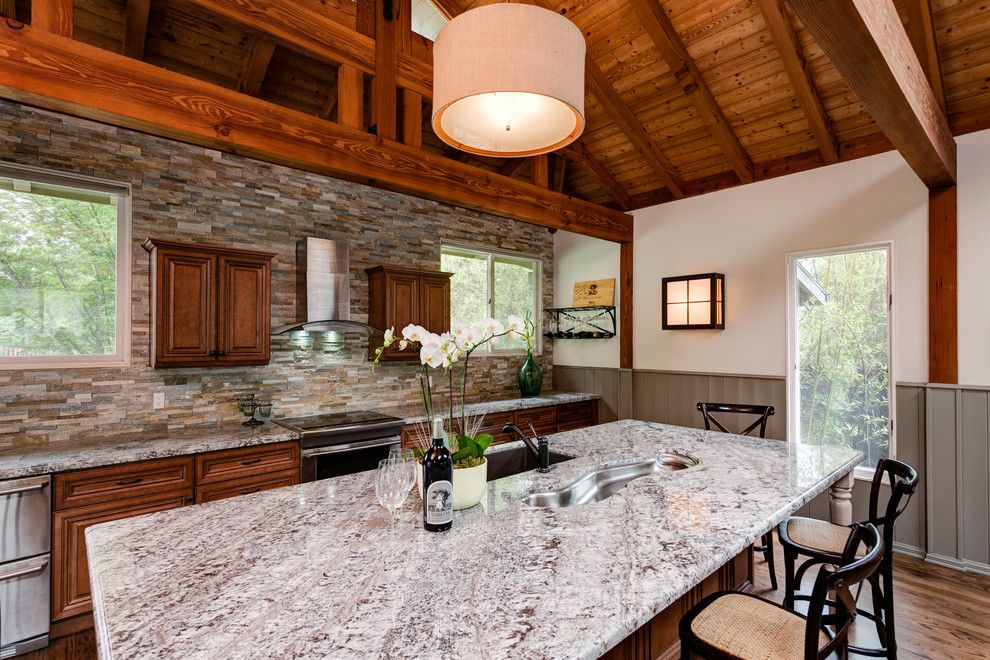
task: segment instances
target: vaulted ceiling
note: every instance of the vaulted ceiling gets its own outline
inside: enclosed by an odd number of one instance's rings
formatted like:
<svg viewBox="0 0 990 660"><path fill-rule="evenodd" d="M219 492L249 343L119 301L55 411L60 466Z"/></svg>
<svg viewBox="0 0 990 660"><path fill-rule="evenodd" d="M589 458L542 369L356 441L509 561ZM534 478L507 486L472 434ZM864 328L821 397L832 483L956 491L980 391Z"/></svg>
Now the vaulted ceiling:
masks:
<svg viewBox="0 0 990 660"><path fill-rule="evenodd" d="M629 209L888 150L893 147L858 98L790 9L777 0L534 0L567 16L586 34L587 129L579 142L543 163L552 188L595 203ZM74 0L73 39L312 115L336 120L338 64L314 56L314 51L210 10L205 0ZM990 7L985 0L896 0L897 8L955 134L990 127ZM439 142L429 127L428 98L422 116L422 148L472 165L528 181L534 176L532 159L512 160L477 158L455 152ZM293 0L296 4L362 34L360 0ZM0 0L0 13L31 23L31 0ZM458 14L487 0L445 0L435 3L448 15ZM428 62L430 42L413 34L410 48ZM374 130L368 103L359 127Z"/></svg>

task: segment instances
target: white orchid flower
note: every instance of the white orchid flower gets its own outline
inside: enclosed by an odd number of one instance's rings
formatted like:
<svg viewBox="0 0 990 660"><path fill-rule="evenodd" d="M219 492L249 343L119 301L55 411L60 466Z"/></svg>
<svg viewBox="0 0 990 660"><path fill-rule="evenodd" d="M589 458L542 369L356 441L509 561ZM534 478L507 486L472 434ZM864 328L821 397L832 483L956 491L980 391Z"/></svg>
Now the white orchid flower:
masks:
<svg viewBox="0 0 990 660"><path fill-rule="evenodd" d="M401 350L405 350L408 346L408 341L403 339L399 341L399 349Z"/></svg>
<svg viewBox="0 0 990 660"><path fill-rule="evenodd" d="M523 319L518 316L514 315L509 315L507 318L507 326L510 331L517 332L523 332L525 325Z"/></svg>
<svg viewBox="0 0 990 660"><path fill-rule="evenodd" d="M392 344L395 340L394 327L389 327L384 333L384 339L383 343L387 346Z"/></svg>
<svg viewBox="0 0 990 660"><path fill-rule="evenodd" d="M472 326L466 329L464 338L464 342L469 346L473 346L483 342L486 338L485 331L481 328Z"/></svg>
<svg viewBox="0 0 990 660"><path fill-rule="evenodd" d="M465 333L466 333L467 327L463 322L459 321L454 321L451 329L451 333L455 339L459 341L463 341Z"/></svg>
<svg viewBox="0 0 990 660"><path fill-rule="evenodd" d="M419 340L422 345L427 346L438 346L441 342L441 338L438 334L427 331L424 328L424 336Z"/></svg>
<svg viewBox="0 0 990 660"><path fill-rule="evenodd" d="M432 368L436 368L444 365L446 357L436 344L431 345L423 345L420 351L420 355L421 363Z"/></svg>
<svg viewBox="0 0 990 660"><path fill-rule="evenodd" d="M415 342L423 343L425 337L430 334L426 329L419 325L413 324L408 324L402 331L402 336L404 340Z"/></svg>
<svg viewBox="0 0 990 660"><path fill-rule="evenodd" d="M499 335L505 332L505 328L502 322L493 318L486 318L482 323L482 327L489 338L498 335Z"/></svg>

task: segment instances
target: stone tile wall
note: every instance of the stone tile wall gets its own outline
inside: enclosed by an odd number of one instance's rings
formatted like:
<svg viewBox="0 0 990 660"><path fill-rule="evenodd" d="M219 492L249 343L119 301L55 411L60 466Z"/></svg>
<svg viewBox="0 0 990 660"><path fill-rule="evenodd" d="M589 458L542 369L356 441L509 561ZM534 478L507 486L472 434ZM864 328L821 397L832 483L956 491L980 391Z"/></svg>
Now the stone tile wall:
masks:
<svg viewBox="0 0 990 660"><path fill-rule="evenodd" d="M458 241L524 252L542 258L544 306L552 304L553 241L546 229L503 218L269 164L6 102L0 102L0 160L132 184L132 365L120 369L0 370L0 445L57 441L80 433L175 428L238 416L233 397L251 391L273 398L276 416L315 413L325 409L354 409L417 402L416 367L409 365L384 365L371 374L366 359L366 342L353 340L339 353L297 349L289 338L273 337L271 365L259 367L153 370L149 366L149 256L140 246L147 237L212 244L224 244L274 252L272 326L294 321L296 243L306 235L345 240L350 244L352 319L367 320L368 287L364 269L384 262L439 269L441 241ZM522 357L487 357L471 361L471 390L477 399L491 399L517 393L515 375ZM552 385L552 345L547 341L542 357L546 389ZM165 391L167 408L152 411L152 394Z"/></svg>

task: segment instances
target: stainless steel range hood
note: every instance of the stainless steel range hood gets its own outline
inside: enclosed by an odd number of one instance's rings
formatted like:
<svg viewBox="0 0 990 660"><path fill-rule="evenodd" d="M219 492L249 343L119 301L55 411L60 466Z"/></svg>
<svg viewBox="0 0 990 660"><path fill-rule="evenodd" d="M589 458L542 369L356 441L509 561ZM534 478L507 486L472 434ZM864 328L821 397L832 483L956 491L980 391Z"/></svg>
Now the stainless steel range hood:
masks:
<svg viewBox="0 0 990 660"><path fill-rule="evenodd" d="M296 332L352 334L367 336L384 332L367 324L350 320L350 285L348 244L344 242L309 237L300 243L297 253L297 293L296 298L297 322L277 327L272 330L273 336Z"/></svg>

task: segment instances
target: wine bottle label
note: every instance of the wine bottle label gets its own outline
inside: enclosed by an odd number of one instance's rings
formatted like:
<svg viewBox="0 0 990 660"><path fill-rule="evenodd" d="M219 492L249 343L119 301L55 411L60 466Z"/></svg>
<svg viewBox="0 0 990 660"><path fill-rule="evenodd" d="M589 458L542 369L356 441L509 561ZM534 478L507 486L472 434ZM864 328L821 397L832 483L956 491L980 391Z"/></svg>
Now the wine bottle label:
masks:
<svg viewBox="0 0 990 660"><path fill-rule="evenodd" d="M445 524L452 521L452 485L451 481L441 480L430 484L426 492L426 522L429 524Z"/></svg>

